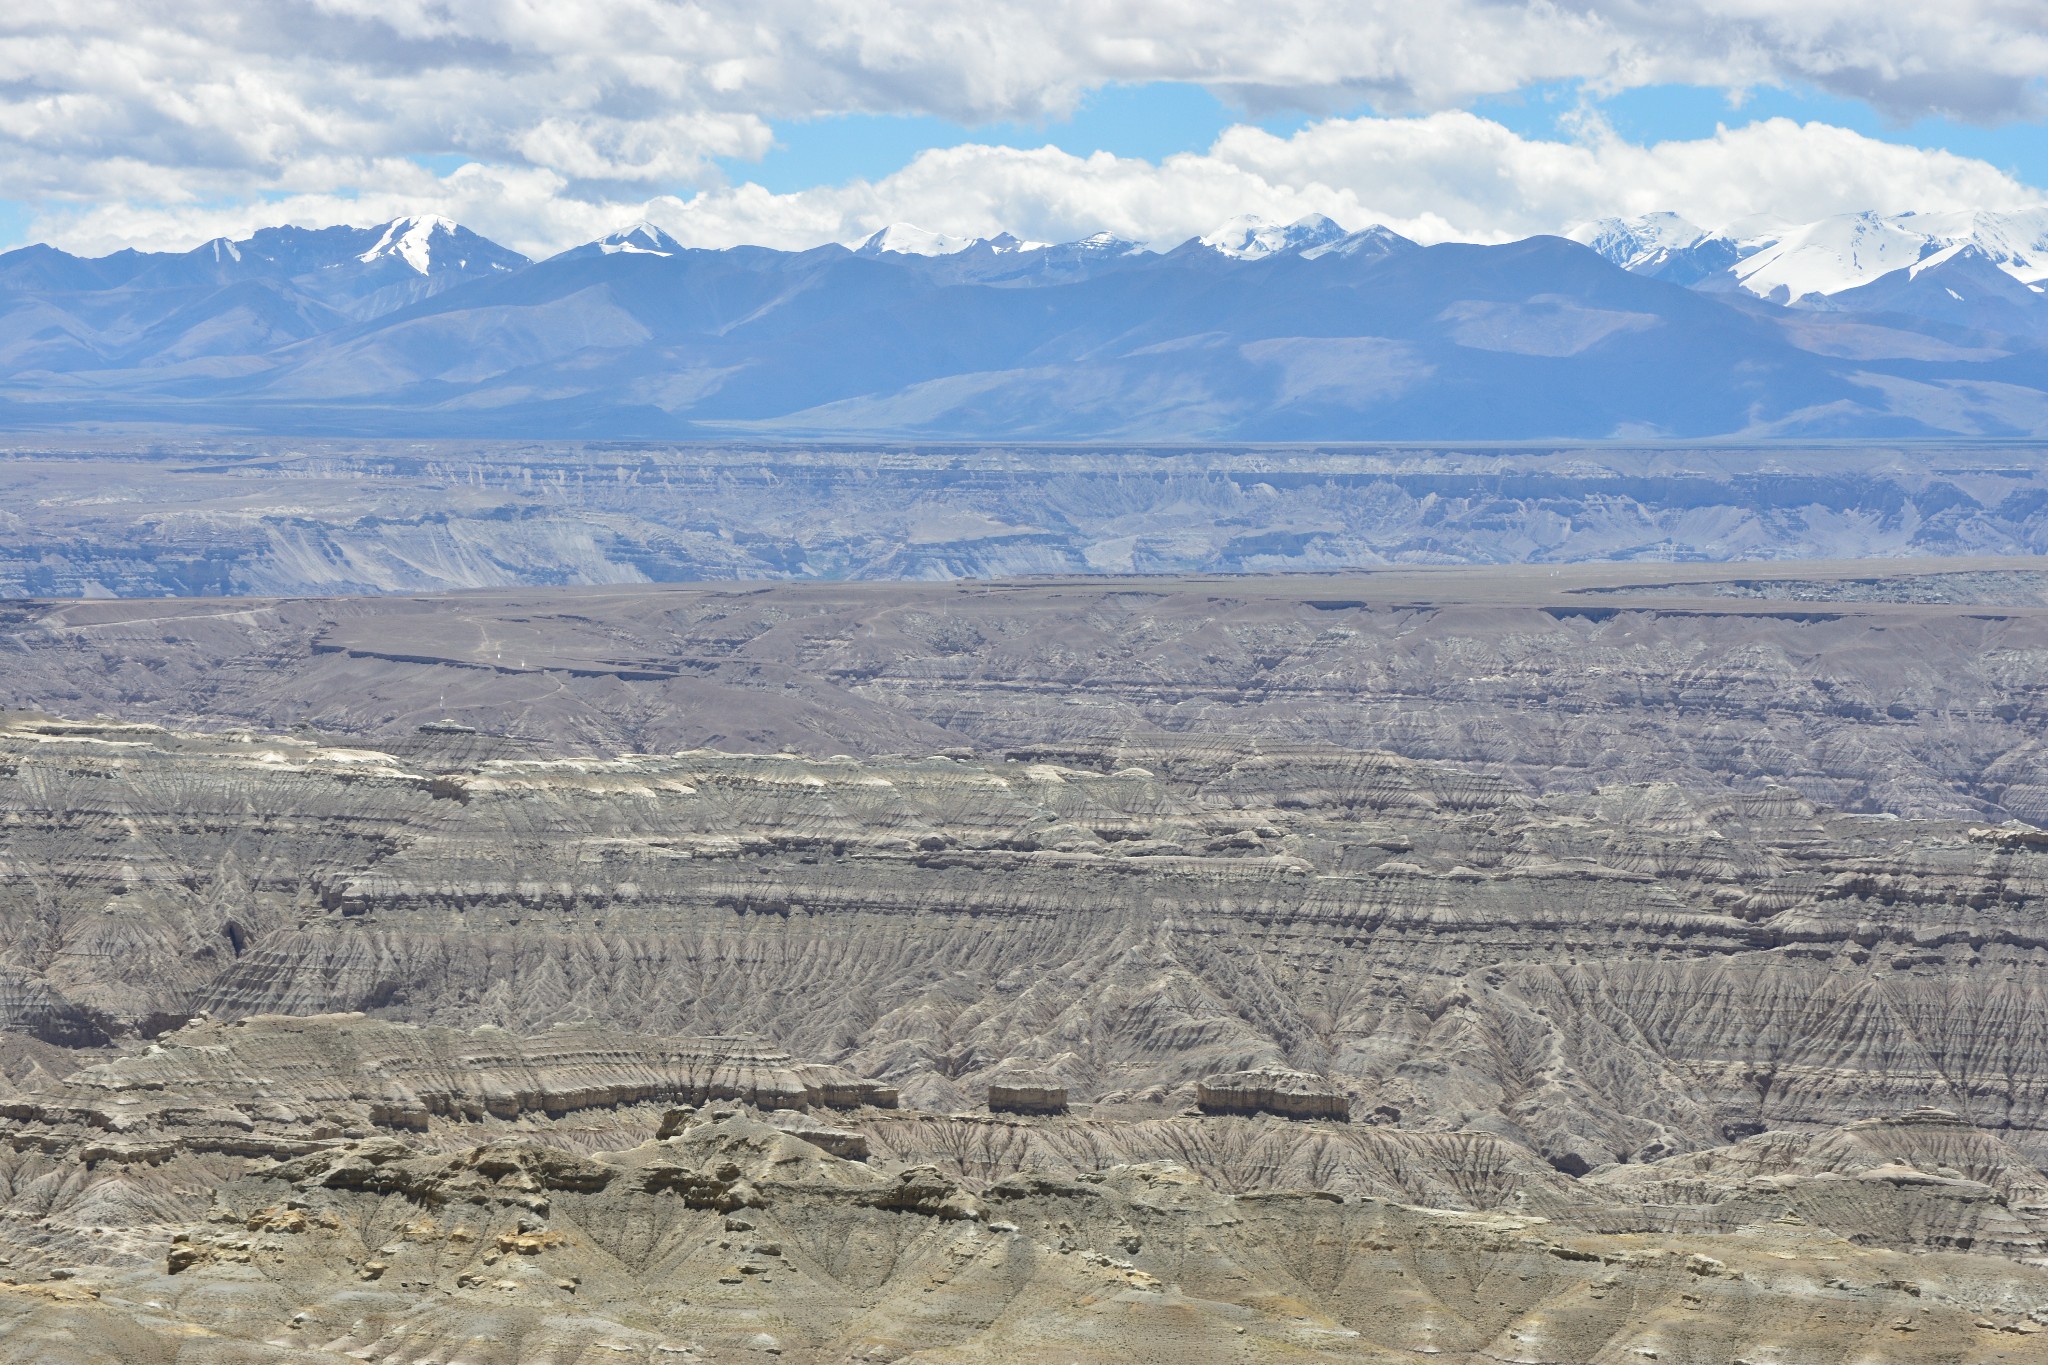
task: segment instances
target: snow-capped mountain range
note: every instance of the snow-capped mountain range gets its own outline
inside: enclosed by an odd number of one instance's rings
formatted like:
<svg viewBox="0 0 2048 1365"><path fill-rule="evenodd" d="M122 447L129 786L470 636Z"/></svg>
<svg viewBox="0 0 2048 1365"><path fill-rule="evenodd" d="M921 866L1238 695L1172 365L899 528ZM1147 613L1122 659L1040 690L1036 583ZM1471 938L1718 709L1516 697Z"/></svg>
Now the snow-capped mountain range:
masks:
<svg viewBox="0 0 2048 1365"><path fill-rule="evenodd" d="M14 426L125 422L284 432L689 438L1238 441L2048 436L2048 209L2016 213L1853 215L1806 224L1748 222L1710 233L1671 214L1604 220L1562 237L1424 246L1376 224L1353 229L1318 214L1281 224L1246 215L1164 251L1106 233L1054 244L1003 233L971 239L893 223L851 242L798 251L691 248L656 224L641 222L535 262L441 217L408 217L369 227L273 228L179 252L77 257L44 245L0 253L0 421Z"/></svg>
<svg viewBox="0 0 2048 1365"><path fill-rule="evenodd" d="M1378 225L1353 233L1322 214L1311 214L1290 223L1275 222L1252 213L1235 217L1193 240L1192 244L1233 260L1257 261L1278 255L1297 254L1311 259L1321 255L1365 249L1380 252L1395 244L1416 245ZM1073 242L1056 244L1023 240L1006 232L985 238L958 237L932 232L907 222L888 225L848 246L861 255L899 254L926 257L953 256L982 247L997 254L1084 249L1097 253L1134 254L1148 251L1145 246L1104 232Z"/></svg>
<svg viewBox="0 0 2048 1365"><path fill-rule="evenodd" d="M657 226L642 220L573 250L589 255L593 250L599 255L638 254L660 256L671 256L685 249L677 240Z"/></svg>
<svg viewBox="0 0 2048 1365"><path fill-rule="evenodd" d="M1758 297L1794 304L1817 301L1871 283L1898 270L1919 271L1970 251L2040 293L2048 279L2048 207L2008 212L1962 212L1840 215L1805 224L1745 222L1719 232L1709 232L1672 213L1655 213L1627 219L1611 218L1583 225L1568 234L1626 270L1689 285L1730 284Z"/></svg>

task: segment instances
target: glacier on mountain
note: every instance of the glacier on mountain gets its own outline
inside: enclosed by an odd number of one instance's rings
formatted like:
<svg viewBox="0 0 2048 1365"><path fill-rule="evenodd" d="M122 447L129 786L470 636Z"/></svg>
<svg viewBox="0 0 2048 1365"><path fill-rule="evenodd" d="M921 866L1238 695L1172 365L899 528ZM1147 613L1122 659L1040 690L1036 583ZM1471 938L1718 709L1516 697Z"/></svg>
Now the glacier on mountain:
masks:
<svg viewBox="0 0 2048 1365"><path fill-rule="evenodd" d="M465 230L452 220L435 215L418 215L398 218L389 223L376 243L356 258L366 265L386 257L399 259L422 276L432 274L435 262L435 243L439 240L453 240Z"/></svg>
<svg viewBox="0 0 2048 1365"><path fill-rule="evenodd" d="M1279 254L1296 252L1336 242L1347 236L1346 230L1323 214L1310 214L1287 224L1277 223L1255 214L1244 214L1233 218L1198 239L1201 244L1222 255L1245 260L1256 260Z"/></svg>
<svg viewBox="0 0 2048 1365"><path fill-rule="evenodd" d="M909 223L892 223L876 231L851 247L859 255L879 255L885 253L931 257L955 254L970 247L979 239L959 237L928 231Z"/></svg>
<svg viewBox="0 0 2048 1365"><path fill-rule="evenodd" d="M1924 266L1933 259L1967 246L2038 293L2048 278L2048 206L2021 210L1842 214L1801 225L1748 221L1709 232L1671 212L1605 219L1575 227L1568 235L1630 272L1687 284L1722 284L1782 303L1812 302L1869 284L1897 270Z"/></svg>

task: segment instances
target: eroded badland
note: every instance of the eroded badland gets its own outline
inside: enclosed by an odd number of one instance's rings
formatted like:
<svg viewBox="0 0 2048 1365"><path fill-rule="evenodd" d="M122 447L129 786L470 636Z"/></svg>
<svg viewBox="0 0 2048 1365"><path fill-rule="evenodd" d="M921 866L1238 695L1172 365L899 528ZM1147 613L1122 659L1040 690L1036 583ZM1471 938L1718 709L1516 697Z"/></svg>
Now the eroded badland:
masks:
<svg viewBox="0 0 2048 1365"><path fill-rule="evenodd" d="M2048 582L2033 560L1413 571L1311 577L495 590L421 598L8 603L0 628L0 1096L0 1358L37 1361L1338 1360L1781 1364L2048 1359L2048 799Z"/></svg>

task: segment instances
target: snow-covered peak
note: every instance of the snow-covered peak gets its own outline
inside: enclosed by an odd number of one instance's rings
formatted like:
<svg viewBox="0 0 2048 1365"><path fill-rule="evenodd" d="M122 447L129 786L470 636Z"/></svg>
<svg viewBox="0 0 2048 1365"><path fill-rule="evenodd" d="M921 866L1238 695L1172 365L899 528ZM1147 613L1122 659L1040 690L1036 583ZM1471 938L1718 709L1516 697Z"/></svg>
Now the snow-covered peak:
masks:
<svg viewBox="0 0 2048 1365"><path fill-rule="evenodd" d="M931 257L956 254L974 244L975 239L957 237L928 231L908 223L895 223L880 229L864 239L853 248L858 254L871 255L890 253Z"/></svg>
<svg viewBox="0 0 2048 1365"><path fill-rule="evenodd" d="M595 244L604 255L639 254L669 256L684 249L678 241L657 226L643 220L600 238Z"/></svg>
<svg viewBox="0 0 2048 1365"><path fill-rule="evenodd" d="M1253 213L1237 216L1199 239L1201 244L1226 256L1244 260L1256 260L1275 255L1305 250L1334 242L1346 236L1346 230L1323 214L1310 214L1289 224L1278 224Z"/></svg>
<svg viewBox="0 0 2048 1365"><path fill-rule="evenodd" d="M2031 285L2048 281L2048 205L2029 209L2005 212L1974 212L1903 215L1906 220L1943 240L1968 242L2009 274Z"/></svg>
<svg viewBox="0 0 2048 1365"><path fill-rule="evenodd" d="M1812 296L1835 294L1911 266L1940 248L1922 233L1902 229L1893 219L1869 212L1832 217L1792 228L1771 238L1753 238L1737 243L1739 258L1734 274L1745 290L1756 295L1790 301Z"/></svg>
<svg viewBox="0 0 2048 1365"><path fill-rule="evenodd" d="M1567 231L1566 236L1587 246L1623 269L1636 270L1667 258L1670 253L1696 247L1710 236L1708 232L1675 213L1654 212L1631 218L1607 218L1580 224Z"/></svg>
<svg viewBox="0 0 2048 1365"><path fill-rule="evenodd" d="M1080 240L1070 245L1086 252L1117 256L1138 254L1148 250L1142 243L1118 237L1107 231L1101 231Z"/></svg>
<svg viewBox="0 0 2048 1365"><path fill-rule="evenodd" d="M1837 216L1739 243L1743 258L1736 272L1746 290L1768 297L1781 287L1789 299L1836 293L1871 281L1895 270L1913 267L1956 246L1972 246L2003 270L2026 284L2048 280L2048 207L2008 212L1970 211L1884 215L1869 213Z"/></svg>
<svg viewBox="0 0 2048 1365"><path fill-rule="evenodd" d="M1689 287L1725 287L1733 282L1731 271L1740 258L1736 242L1725 235L1709 232L1675 213L1657 212L1630 218L1609 218L1576 225L1564 235L1581 243L1615 265L1633 273ZM1767 228L1775 224L1759 223Z"/></svg>
<svg viewBox="0 0 2048 1365"><path fill-rule="evenodd" d="M2018 280L2031 285L2048 280L2048 207L2005 212L1976 211L1882 214L1871 212L1839 215L1800 225L1760 218L1734 223L1718 232L1705 232L1672 213L1586 223L1569 234L1616 264L1637 273L1675 278L1669 271L1674 258L1688 255L1755 295L1789 302L1832 295L1867 284L1900 269L1919 270L1952 258L1958 248L1969 247Z"/></svg>
<svg viewBox="0 0 2048 1365"><path fill-rule="evenodd" d="M1924 255L1907 268L1909 278L1918 278L1922 272L1960 258L1978 258L1988 261L1989 257L1972 243L1958 242Z"/></svg>
<svg viewBox="0 0 2048 1365"><path fill-rule="evenodd" d="M1328 255L1370 259L1417 247L1413 241L1381 225L1374 225L1304 249L1300 253L1304 259L1315 259Z"/></svg>
<svg viewBox="0 0 2048 1365"><path fill-rule="evenodd" d="M1045 250L1049 244L1021 239L1005 230L989 238L977 239L967 245L986 245L994 254L1002 255Z"/></svg>
<svg viewBox="0 0 2048 1365"><path fill-rule="evenodd" d="M402 260L420 275L431 274L434 265L433 250L436 240L452 240L461 229L453 220L435 215L408 215L385 224L378 242L356 259L366 264L388 257Z"/></svg>

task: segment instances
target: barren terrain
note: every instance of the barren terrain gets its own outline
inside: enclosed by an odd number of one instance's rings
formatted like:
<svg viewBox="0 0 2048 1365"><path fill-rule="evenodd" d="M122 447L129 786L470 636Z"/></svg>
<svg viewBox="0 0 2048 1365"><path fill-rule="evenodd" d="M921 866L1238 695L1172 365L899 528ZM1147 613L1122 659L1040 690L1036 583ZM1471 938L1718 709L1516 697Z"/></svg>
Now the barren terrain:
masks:
<svg viewBox="0 0 2048 1365"><path fill-rule="evenodd" d="M1393 565L1719 562L1878 556L2034 555L2048 549L2048 466L2038 446L1923 444L1746 448L1260 446L1231 448L665 446L661 444L208 439L167 432L156 439L0 438L0 597L352 594L719 580L938 580L1044 574L1270 573Z"/></svg>
<svg viewBox="0 0 2048 1365"><path fill-rule="evenodd" d="M46 1360L1299 1359L1755 1363L2040 1360L2048 1302L2048 786L2036 776L2048 633L2036 560L1378 571L1313 577L531 588L419 597L15 603L0 640L0 1184L0 1358Z"/></svg>

